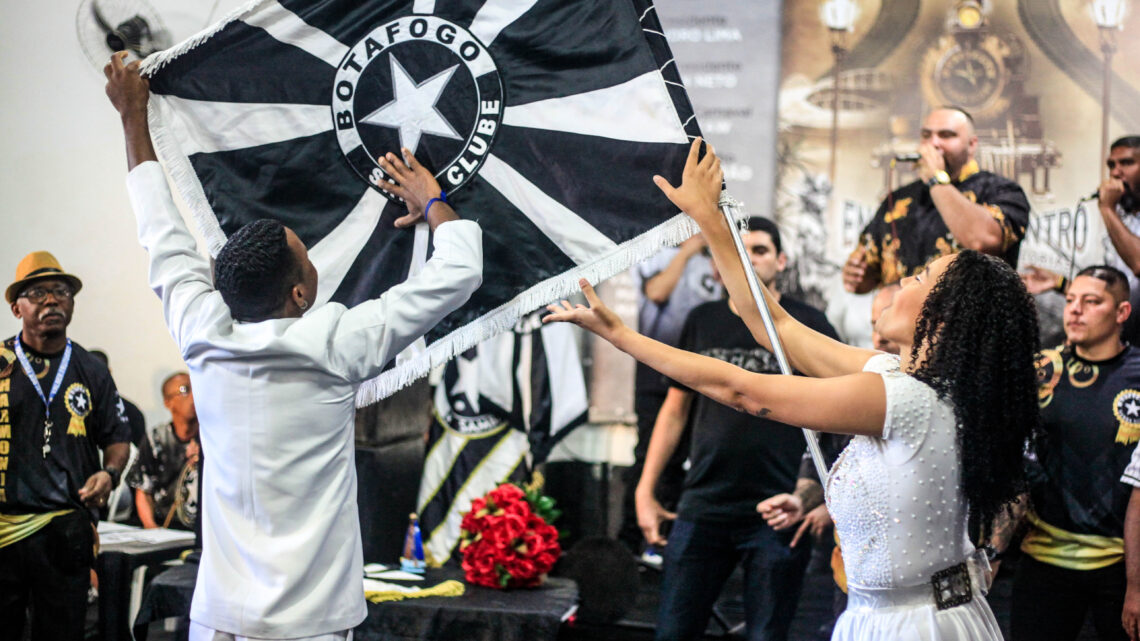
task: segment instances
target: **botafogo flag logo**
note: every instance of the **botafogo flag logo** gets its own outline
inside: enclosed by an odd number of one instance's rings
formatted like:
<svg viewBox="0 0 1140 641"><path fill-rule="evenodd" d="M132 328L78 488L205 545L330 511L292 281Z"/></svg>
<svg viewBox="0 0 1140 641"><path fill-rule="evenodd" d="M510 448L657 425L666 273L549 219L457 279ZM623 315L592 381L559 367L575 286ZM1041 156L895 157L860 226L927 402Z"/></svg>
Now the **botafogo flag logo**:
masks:
<svg viewBox="0 0 1140 641"><path fill-rule="evenodd" d="M484 282L468 303L433 328L415 350L401 355L385 373L361 390L361 405L393 392L441 362L514 325L519 317L576 290L578 277L597 282L690 235L693 229L651 182L658 173L677 185L697 123L650 0L258 0L182 44L148 58L141 69L151 79L151 129L160 156L215 255L231 232L260 217L276 218L299 234L319 271L321 300L353 305L378 296L413 273L430 250L426 225L412 233L392 226L405 210L375 185L386 178L375 159L405 146L435 174L460 217L478 221L484 232Z"/></svg>

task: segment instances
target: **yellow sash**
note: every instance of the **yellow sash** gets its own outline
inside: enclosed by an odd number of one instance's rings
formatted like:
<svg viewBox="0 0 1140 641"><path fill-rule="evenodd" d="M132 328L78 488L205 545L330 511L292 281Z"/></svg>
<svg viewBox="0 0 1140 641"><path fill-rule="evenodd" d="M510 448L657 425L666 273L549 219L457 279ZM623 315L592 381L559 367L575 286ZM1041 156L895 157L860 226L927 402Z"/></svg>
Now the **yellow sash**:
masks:
<svg viewBox="0 0 1140 641"><path fill-rule="evenodd" d="M0 514L0 548L8 546L30 536L44 527L54 518L72 512L71 508L48 513L12 515Z"/></svg>
<svg viewBox="0 0 1140 641"><path fill-rule="evenodd" d="M462 596L466 590L464 584L455 580L446 580L429 588L419 589L413 592L405 592L397 590L365 590L365 596L368 601L374 603L435 596L450 597Z"/></svg>
<svg viewBox="0 0 1140 641"><path fill-rule="evenodd" d="M1094 570L1109 566L1124 560L1123 538L1073 533L1051 525L1044 521L1031 510L1026 515L1032 526L1022 542L1021 550L1040 562L1073 570Z"/></svg>

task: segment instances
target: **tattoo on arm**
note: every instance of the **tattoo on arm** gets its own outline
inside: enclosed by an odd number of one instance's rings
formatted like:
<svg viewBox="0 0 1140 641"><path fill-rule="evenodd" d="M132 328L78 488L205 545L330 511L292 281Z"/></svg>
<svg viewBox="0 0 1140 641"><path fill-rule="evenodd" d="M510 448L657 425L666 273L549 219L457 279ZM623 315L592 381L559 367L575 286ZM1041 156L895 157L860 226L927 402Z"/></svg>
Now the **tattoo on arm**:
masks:
<svg viewBox="0 0 1140 641"><path fill-rule="evenodd" d="M989 544L1000 553L1005 552L1025 521L1025 514L1027 510L1028 495L1021 495L1016 503L1012 504L998 514L991 526L992 530L989 539Z"/></svg>
<svg viewBox="0 0 1140 641"><path fill-rule="evenodd" d="M762 408L757 411L753 413L754 416L762 418L767 417L772 411L768 408Z"/></svg>
<svg viewBox="0 0 1140 641"><path fill-rule="evenodd" d="M814 509L824 502L823 490L819 482L812 479L801 478L797 480L794 495L801 499L803 506L803 510L805 514Z"/></svg>

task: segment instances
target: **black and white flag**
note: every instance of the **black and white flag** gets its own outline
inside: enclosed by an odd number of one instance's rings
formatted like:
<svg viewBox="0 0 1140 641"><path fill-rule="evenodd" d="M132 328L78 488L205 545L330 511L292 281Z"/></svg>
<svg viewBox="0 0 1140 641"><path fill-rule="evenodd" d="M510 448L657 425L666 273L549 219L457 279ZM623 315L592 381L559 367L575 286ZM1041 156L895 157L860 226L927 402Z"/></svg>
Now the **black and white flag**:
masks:
<svg viewBox="0 0 1140 641"><path fill-rule="evenodd" d="M459 538L459 525L473 498L481 497L505 480L526 481L527 471L545 460L553 446L587 418L588 405L586 387L573 328L564 324L543 325L537 313L525 317L512 332L505 332L461 354L448 364L435 391L434 413L416 508L423 528L425 547L433 564L442 564L452 555Z"/></svg>
<svg viewBox="0 0 1140 641"><path fill-rule="evenodd" d="M383 176L374 159L405 145L434 173L460 216L478 221L484 230L485 281L469 302L430 331L418 351L403 355L390 370L361 391L361 405L383 397L455 355L514 325L519 317L574 291L582 276L595 283L690 235L693 229L651 182L657 173L678 184L691 138L700 131L650 0L258 0L186 42L147 58L141 70L151 79L151 129L160 156L214 254L240 225L266 216L282 221L304 241L320 274L320 299L352 306L402 282L429 251L426 225L414 233L392 227L404 209L374 186Z"/></svg>

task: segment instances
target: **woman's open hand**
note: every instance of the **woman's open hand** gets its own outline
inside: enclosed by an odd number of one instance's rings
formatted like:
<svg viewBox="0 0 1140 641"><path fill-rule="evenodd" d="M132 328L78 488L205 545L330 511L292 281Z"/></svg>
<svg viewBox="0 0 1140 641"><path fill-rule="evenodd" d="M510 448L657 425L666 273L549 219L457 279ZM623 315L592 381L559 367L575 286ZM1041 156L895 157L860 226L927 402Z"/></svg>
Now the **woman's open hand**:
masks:
<svg viewBox="0 0 1140 641"><path fill-rule="evenodd" d="M600 300L592 286L584 279L580 279L579 284L590 306L578 304L574 305L565 300L559 303L548 305L547 309L552 312L543 318L543 322L570 322L587 330L612 343L615 337L625 326L621 319Z"/></svg>

